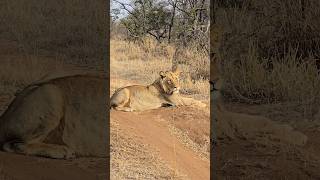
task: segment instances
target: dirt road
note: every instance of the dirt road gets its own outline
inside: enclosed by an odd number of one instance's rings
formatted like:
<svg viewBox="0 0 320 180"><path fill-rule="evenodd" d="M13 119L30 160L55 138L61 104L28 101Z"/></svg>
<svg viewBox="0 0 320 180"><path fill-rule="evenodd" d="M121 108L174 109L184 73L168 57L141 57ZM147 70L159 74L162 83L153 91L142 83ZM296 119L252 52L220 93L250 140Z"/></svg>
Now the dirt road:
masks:
<svg viewBox="0 0 320 180"><path fill-rule="evenodd" d="M227 105L229 110L239 113L238 120L243 121L245 117L249 116L254 117L272 117L272 121L283 124L289 124L294 127L295 130L301 132L307 136L308 138L307 144L303 146L296 146L278 141L277 143L269 141L265 141L261 140L257 141L251 141L244 138L226 139L220 142L215 151L217 152L217 171L218 179L320 179L319 137L319 124L315 120L313 121L305 119L297 112L293 110L288 110L285 106L269 105L252 105L231 103Z"/></svg>
<svg viewBox="0 0 320 180"><path fill-rule="evenodd" d="M119 123L120 127L124 129L129 134L133 134L142 138L143 142L159 150L159 155L174 169L187 175L188 178L196 180L199 179L206 180L204 179L209 179L209 162L201 159L197 153L186 147L174 136L170 134L168 126L166 121L161 114L165 114L169 118L171 113L172 117L179 118L177 114L173 114L173 110L169 109L162 109L160 110L147 111L142 113L133 113L114 111L111 112L111 119L113 119Z"/></svg>
<svg viewBox="0 0 320 180"><path fill-rule="evenodd" d="M66 161L68 160L57 160L38 157L34 157L22 155L0 152L0 179L3 180L67 180L71 179L88 180L99 180L106 179L108 174L105 170L107 167L107 160L103 158L81 158L74 160Z"/></svg>

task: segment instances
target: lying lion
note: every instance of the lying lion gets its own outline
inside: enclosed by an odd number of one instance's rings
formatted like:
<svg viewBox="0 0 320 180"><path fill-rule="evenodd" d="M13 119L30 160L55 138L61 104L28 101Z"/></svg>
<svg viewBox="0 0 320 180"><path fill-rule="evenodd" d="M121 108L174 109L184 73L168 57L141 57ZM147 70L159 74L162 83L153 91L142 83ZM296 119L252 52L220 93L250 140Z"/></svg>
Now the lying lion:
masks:
<svg viewBox="0 0 320 180"><path fill-rule="evenodd" d="M206 107L206 104L191 98L182 97L179 93L180 86L179 81L179 76L181 72L177 67L174 71L161 72L159 73L160 77L151 84L146 86L140 85L136 85L124 87L119 89L115 91L111 98L110 104L112 109L129 112L136 111L141 111L160 108L160 107L188 105L200 107Z"/></svg>
<svg viewBox="0 0 320 180"><path fill-rule="evenodd" d="M0 118L0 142L4 151L24 154L29 155L43 156L53 158L64 159L73 158L76 156L90 156L107 157L107 128L106 101L102 98L106 96L107 89L103 86L106 84L106 78L99 75L74 75L53 79L40 81L25 88L19 93Z"/></svg>
<svg viewBox="0 0 320 180"><path fill-rule="evenodd" d="M307 136L299 132L294 130L291 126L279 124L269 119L264 117L230 112L225 109L222 104L221 95L220 91L222 87L223 81L220 75L219 70L214 62L211 66L211 75L210 79L211 89L211 129L214 143L219 142L219 140L225 139L234 140L238 138L245 139L249 141L270 143L275 142L286 143L300 146L304 145L307 141Z"/></svg>

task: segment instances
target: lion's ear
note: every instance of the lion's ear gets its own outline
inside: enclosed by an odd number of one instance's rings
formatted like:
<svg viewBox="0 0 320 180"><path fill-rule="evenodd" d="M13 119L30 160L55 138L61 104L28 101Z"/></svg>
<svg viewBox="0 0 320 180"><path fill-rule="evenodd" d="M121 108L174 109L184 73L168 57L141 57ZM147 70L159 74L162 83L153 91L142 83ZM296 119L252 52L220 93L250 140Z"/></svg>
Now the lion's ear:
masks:
<svg viewBox="0 0 320 180"><path fill-rule="evenodd" d="M161 78L164 78L166 76L164 72L162 71L160 71L159 74Z"/></svg>

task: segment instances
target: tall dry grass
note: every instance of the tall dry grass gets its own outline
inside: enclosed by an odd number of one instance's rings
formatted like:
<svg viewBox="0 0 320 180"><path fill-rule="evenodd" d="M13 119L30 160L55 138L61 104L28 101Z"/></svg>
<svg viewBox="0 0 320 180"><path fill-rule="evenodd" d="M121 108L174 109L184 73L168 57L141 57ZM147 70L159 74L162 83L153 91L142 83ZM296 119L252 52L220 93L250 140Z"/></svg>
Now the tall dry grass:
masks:
<svg viewBox="0 0 320 180"><path fill-rule="evenodd" d="M232 100L250 103L285 103L290 104L308 116L312 116L315 112L319 110L320 88L318 69L320 36L318 32L320 31L320 5L319 1L311 0L306 0L304 5L301 0L286 0L282 1L270 0L263 1L253 0L251 1L244 1L241 7L237 6L219 7L216 10L216 15L217 23L213 25L216 31L213 35L219 34L218 42L213 42L213 49L221 63L222 72L226 83L224 91L227 100Z"/></svg>
<svg viewBox="0 0 320 180"><path fill-rule="evenodd" d="M85 63L102 64L105 60L107 40L106 39L106 31L108 30L106 14L106 10L108 5L105 1L75 0L49 0L45 1L29 0L5 0L0 2L0 21L1 25L0 30L1 38L18 42L20 47L19 51L26 54L39 55L62 55L67 56L69 61L73 60L80 63Z"/></svg>
<svg viewBox="0 0 320 180"><path fill-rule="evenodd" d="M110 58L111 94L115 89L125 85L130 85L134 82L138 84L149 84L159 77L159 72L164 71L171 70L174 61L176 57L176 47L163 43L159 44L154 40L150 38L145 38L142 43L135 43L116 38L112 38L110 42ZM183 72L181 79L182 93L190 95L198 99L209 100L209 86L208 82L209 72L209 57L199 53L197 51L190 49L180 49L179 55L181 53L184 57L178 57L183 59L184 63L179 65Z"/></svg>
<svg viewBox="0 0 320 180"><path fill-rule="evenodd" d="M93 67L103 71L107 62L106 57L107 41L105 37L108 30L106 14L107 2L103 1L75 0L49 0L45 1L27 0L4 0L0 2L0 104L2 111L13 97L15 92L48 73L68 68L74 65L83 65Z"/></svg>
<svg viewBox="0 0 320 180"><path fill-rule="evenodd" d="M0 64L0 72L1 88L12 90L16 87L21 87L39 78L50 71L60 70L66 64L81 64L95 66L100 65L103 70L106 57L105 53L107 42L105 36L108 29L106 25L106 13L107 3L103 1L75 0L50 0L46 1L26 0L5 0L0 2Z"/></svg>

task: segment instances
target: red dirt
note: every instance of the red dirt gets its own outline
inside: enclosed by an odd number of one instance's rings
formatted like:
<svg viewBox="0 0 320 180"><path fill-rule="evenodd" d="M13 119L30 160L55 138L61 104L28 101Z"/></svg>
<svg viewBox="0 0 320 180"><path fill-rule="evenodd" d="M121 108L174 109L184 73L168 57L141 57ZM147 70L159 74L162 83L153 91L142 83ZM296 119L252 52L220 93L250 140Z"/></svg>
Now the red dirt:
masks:
<svg viewBox="0 0 320 180"><path fill-rule="evenodd" d="M110 116L115 121L120 124L119 125L125 132L134 136L138 136L142 138L142 142L143 142L160 151L159 152L160 158L167 162L169 166L186 175L188 178L197 180L199 179L204 180L210 178L209 166L209 161L202 160L197 153L190 149L186 147L174 136L170 134L167 122L170 121L170 117L174 117L180 120L188 121L189 120L180 115L187 111L193 111L190 109L182 109L178 110L174 108L164 108L162 109L148 111L137 113L132 113L116 111L111 111ZM199 114L199 110L193 110L195 112ZM209 119L209 115L205 117ZM191 118L197 119L197 117L193 117Z"/></svg>
<svg viewBox="0 0 320 180"><path fill-rule="evenodd" d="M283 143L267 143L260 141L253 142L246 139L225 139L219 142L214 151L217 155L217 179L320 179L320 147L319 134L320 136L319 126L314 122L305 120L301 117L296 116L297 112L290 110L282 111L283 115L278 113L275 117L273 113L277 112L277 107L274 105L257 105L256 107L245 105L229 104L228 106L230 110L240 112L239 119L250 114L260 115L266 117L273 116L272 120L286 124L290 124L294 126L296 131L304 133L308 138L307 144L303 146L295 146Z"/></svg>
<svg viewBox="0 0 320 180"><path fill-rule="evenodd" d="M107 167L107 159L99 158L81 158L74 160L69 161L65 160L59 160L49 159L38 157L34 157L22 155L0 152L0 179L7 180L40 180L44 179L49 180L67 180L71 179L86 180L99 180L106 179L108 174L105 170Z"/></svg>

